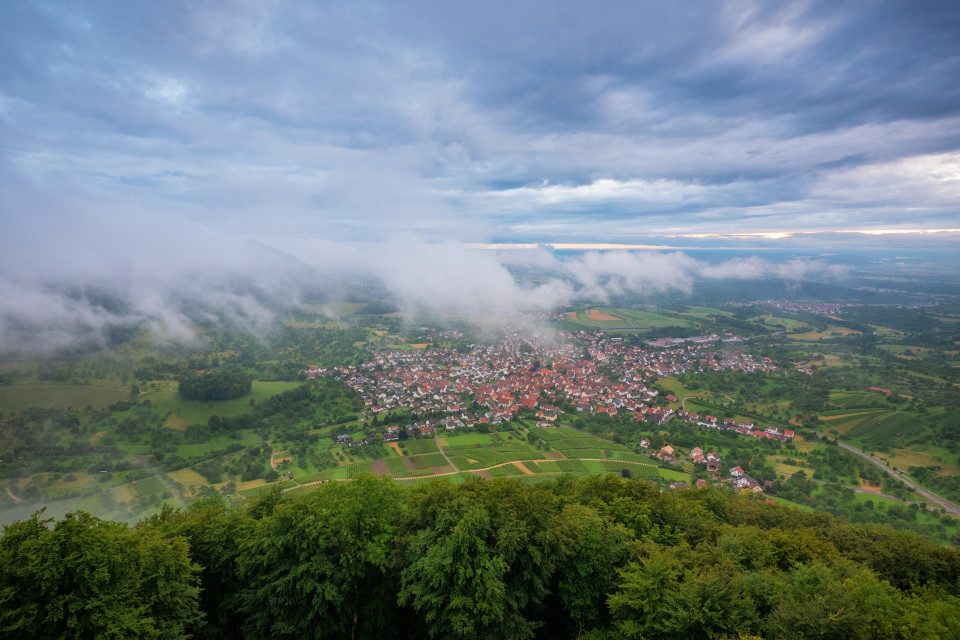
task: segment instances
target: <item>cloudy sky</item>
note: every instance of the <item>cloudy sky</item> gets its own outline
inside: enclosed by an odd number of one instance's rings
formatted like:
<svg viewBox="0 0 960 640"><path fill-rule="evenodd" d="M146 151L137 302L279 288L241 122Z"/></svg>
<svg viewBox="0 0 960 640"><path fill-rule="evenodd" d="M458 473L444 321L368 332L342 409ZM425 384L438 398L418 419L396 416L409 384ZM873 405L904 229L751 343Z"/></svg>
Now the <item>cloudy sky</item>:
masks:
<svg viewBox="0 0 960 640"><path fill-rule="evenodd" d="M887 229L950 229L960 227L960 4L953 2L483 2L295 2L260 0L187 0L156 3L24 0L0 5L0 144L4 218L143 217L261 236L286 233L351 241L409 230L427 239L469 242L635 242L647 236Z"/></svg>
<svg viewBox="0 0 960 640"><path fill-rule="evenodd" d="M562 304L573 296L684 287L697 277L798 277L840 274L816 259L820 250L869 246L960 248L960 2L639 2L635 1L333 2L270 0L169 0L165 2L18 0L0 5L0 353L45 331L47 344L69 343L74 333L145 319L165 330L184 329L192 320L175 311L177 300L254 325L271 319L260 305L264 297L296 298L306 277L289 255L328 275L346 266L378 279L402 299L457 309L481 300L511 307ZM563 260L538 245L565 247L654 246L662 252L599 253ZM535 291L513 282L506 265L529 263L560 275ZM678 250L729 244L745 251L732 262L706 264ZM92 282L122 292L127 307L107 311L84 293ZM789 245L809 250L808 261L776 263L761 251ZM260 294L254 301L232 284L238 273Z"/></svg>

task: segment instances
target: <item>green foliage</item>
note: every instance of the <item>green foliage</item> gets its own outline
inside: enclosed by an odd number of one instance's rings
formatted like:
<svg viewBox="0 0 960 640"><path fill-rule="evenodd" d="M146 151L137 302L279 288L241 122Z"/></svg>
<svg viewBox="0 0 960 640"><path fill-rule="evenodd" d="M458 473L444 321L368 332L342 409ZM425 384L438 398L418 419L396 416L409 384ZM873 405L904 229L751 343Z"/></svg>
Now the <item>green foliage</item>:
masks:
<svg viewBox="0 0 960 640"><path fill-rule="evenodd" d="M149 526L136 530L80 512L71 514L51 528L36 514L30 519L6 527L0 545L0 638L36 638L57 637L138 638L176 639L188 637L185 630L199 620L196 566L191 563L186 542L179 538L167 538Z"/></svg>
<svg viewBox="0 0 960 640"><path fill-rule="evenodd" d="M960 551L935 546L912 533L875 525L849 525L823 514L810 514L713 489L661 492L644 480L624 480L609 474L577 480L569 476L529 485L515 479L488 482L473 478L457 485L437 480L410 488L363 473L350 482L330 482L284 494L276 487L234 508L215 492L185 510L167 508L134 528L76 513L51 527L37 516L6 528L0 541L0 637L291 638L720 638L955 638L960 624Z"/></svg>
<svg viewBox="0 0 960 640"><path fill-rule="evenodd" d="M288 638L341 636L349 632L351 636L364 625L379 603L370 600L371 592L367 585L383 582L400 507L400 489L390 481L364 476L351 483L332 483L318 490L279 504L270 515L257 523L241 546L238 559L238 572L243 584L239 594L240 610L246 617L244 636L250 638Z"/></svg>
<svg viewBox="0 0 960 640"><path fill-rule="evenodd" d="M252 378L246 375L221 371L213 371L198 375L190 373L180 377L178 387L179 394L185 399L206 401L215 400L225 400L243 397L251 391Z"/></svg>

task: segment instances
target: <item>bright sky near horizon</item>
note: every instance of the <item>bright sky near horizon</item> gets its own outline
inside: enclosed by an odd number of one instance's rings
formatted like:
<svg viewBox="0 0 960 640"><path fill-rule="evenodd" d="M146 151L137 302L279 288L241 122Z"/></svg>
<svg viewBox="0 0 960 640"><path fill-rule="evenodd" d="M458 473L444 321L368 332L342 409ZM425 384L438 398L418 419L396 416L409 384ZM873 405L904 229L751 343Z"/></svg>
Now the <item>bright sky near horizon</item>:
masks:
<svg viewBox="0 0 960 640"><path fill-rule="evenodd" d="M960 4L954 2L438 2L308 2L244 0L186 0L160 3L19 1L0 4L0 211L8 227L27 217L56 223L90 216L101 221L140 216L157 224L172 221L257 237L285 229L298 235L342 241L379 239L404 230L427 239L483 243L594 243L671 245L648 237L736 235L776 239L778 234L816 231L956 229L960 213Z"/></svg>

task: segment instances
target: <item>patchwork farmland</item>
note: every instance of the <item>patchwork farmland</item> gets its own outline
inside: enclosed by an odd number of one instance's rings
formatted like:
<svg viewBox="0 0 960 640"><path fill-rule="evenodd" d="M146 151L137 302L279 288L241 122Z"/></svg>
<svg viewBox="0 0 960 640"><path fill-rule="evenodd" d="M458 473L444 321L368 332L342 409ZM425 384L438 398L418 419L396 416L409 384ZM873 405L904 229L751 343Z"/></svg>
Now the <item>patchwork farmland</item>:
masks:
<svg viewBox="0 0 960 640"><path fill-rule="evenodd" d="M558 326L572 329L599 328L607 330L643 330L671 326L677 326L686 327L691 325L691 321L677 317L671 317L658 312L608 307L598 307L567 312L565 318L557 323Z"/></svg>

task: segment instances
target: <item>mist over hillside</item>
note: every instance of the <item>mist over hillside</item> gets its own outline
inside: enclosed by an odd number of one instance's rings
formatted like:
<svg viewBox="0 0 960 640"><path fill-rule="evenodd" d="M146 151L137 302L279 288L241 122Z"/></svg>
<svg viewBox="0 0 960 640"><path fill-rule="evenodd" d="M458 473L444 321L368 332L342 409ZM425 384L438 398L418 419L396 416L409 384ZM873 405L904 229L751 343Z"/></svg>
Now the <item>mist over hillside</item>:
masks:
<svg viewBox="0 0 960 640"><path fill-rule="evenodd" d="M916 292L956 296L960 289L948 266L955 261L946 250L939 264L932 255L899 256L910 247L879 246L859 251L814 251L801 244L791 250L753 244L737 247L688 246L638 250L609 248L565 250L548 245L480 248L455 241L428 241L410 233L371 243L279 237L254 238L187 224L156 229L136 217L101 234L93 218L80 216L41 238L37 224L22 222L3 237L0 259L0 354L4 356L51 355L76 349L102 347L129 330L145 327L160 340L187 343L195 337L194 327L215 326L262 336L276 327L278 317L309 304L381 300L396 307L406 317L427 314L470 314L507 320L524 311L560 308L574 304L646 304L673 300L712 303L784 296L816 299L917 304ZM41 243L47 248L42 253L27 249Z"/></svg>

